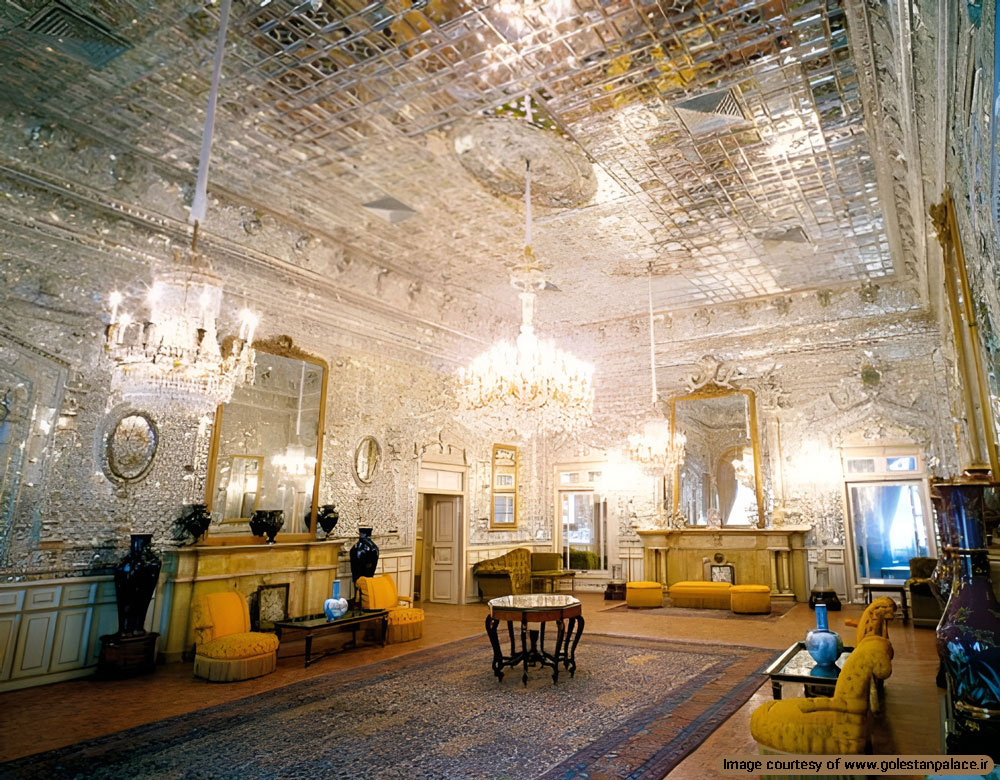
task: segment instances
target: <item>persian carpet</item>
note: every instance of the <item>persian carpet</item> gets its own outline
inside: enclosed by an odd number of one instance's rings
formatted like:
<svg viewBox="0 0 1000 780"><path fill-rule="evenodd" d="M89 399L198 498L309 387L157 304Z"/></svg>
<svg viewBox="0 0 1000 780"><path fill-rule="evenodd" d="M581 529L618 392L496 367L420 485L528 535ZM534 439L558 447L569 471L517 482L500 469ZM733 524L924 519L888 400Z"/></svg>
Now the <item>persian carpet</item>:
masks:
<svg viewBox="0 0 1000 780"><path fill-rule="evenodd" d="M604 612L613 611L628 611L637 613L678 617L693 617L711 619L736 620L777 621L795 606L795 602L772 602L770 614L740 614L734 613L727 609L706 609L670 606L670 598L666 598L662 607L644 608L630 608L624 603L600 610Z"/></svg>
<svg viewBox="0 0 1000 780"><path fill-rule="evenodd" d="M573 679L564 672L553 686L550 670L529 669L528 686L522 686L520 670L510 670L499 683L491 671L492 651L484 634L369 665L331 673L244 698L0 765L0 777L20 780L48 778L175 780L188 779L293 780L378 777L405 780L452 778L591 778L661 779L750 697L766 678L762 670L777 654L762 648L584 634L577 650L577 672Z"/></svg>

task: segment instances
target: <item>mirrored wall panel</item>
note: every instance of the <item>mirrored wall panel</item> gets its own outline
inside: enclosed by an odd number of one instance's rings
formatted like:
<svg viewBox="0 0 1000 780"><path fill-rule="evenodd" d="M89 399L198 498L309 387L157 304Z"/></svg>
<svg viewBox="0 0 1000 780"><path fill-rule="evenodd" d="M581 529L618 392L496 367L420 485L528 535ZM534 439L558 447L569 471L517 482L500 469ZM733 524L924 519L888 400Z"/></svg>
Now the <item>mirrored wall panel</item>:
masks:
<svg viewBox="0 0 1000 780"><path fill-rule="evenodd" d="M237 388L231 401L219 408L214 436L210 484L207 493L216 529L222 532L247 533L249 518L254 511L281 510L285 513L282 533L314 532L310 521L315 505L322 437L322 423L326 378L326 367L315 360L264 352L258 347L254 384Z"/></svg>

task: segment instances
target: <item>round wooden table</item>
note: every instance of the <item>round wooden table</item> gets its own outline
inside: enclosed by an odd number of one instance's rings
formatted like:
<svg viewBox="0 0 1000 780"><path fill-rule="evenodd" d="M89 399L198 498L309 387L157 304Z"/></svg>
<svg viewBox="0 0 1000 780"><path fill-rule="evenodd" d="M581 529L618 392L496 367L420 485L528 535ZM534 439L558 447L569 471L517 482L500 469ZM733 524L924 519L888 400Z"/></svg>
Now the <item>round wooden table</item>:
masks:
<svg viewBox="0 0 1000 780"><path fill-rule="evenodd" d="M494 651L492 666L495 675L502 683L504 667L523 666L522 683L527 684L527 671L529 666L551 667L553 682L558 683L559 663L573 676L576 668L575 650L584 628L581 602L573 596L558 594L531 594L506 596L489 600L490 612L485 619L485 626ZM554 653L545 651L545 624L552 621L556 622L556 639ZM510 642L510 655L504 655L496 629L501 621L506 621ZM514 623L520 623L520 649L517 648ZM537 624L538 628L529 628L529 624Z"/></svg>

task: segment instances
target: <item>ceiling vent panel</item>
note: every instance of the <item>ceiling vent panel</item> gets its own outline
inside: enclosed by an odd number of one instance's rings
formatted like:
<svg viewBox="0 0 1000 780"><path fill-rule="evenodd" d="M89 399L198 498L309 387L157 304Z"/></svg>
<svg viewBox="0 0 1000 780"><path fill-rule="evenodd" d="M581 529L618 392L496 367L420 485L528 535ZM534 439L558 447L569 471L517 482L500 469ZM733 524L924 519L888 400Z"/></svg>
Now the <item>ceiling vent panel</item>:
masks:
<svg viewBox="0 0 1000 780"><path fill-rule="evenodd" d="M39 44L49 46L54 50L81 61L96 69L102 68L115 58L130 48L130 44L115 34L107 27L95 18L78 12L58 0L54 0L45 6L22 28L40 37Z"/></svg>
<svg viewBox="0 0 1000 780"><path fill-rule="evenodd" d="M362 204L364 208L393 224L397 224L404 221L417 213L415 210L398 200L390 196L386 196L373 201Z"/></svg>
<svg viewBox="0 0 1000 780"><path fill-rule="evenodd" d="M741 106L735 88L701 94L695 97L673 103L673 107L692 135L697 136L708 135L734 126L747 124L748 120Z"/></svg>

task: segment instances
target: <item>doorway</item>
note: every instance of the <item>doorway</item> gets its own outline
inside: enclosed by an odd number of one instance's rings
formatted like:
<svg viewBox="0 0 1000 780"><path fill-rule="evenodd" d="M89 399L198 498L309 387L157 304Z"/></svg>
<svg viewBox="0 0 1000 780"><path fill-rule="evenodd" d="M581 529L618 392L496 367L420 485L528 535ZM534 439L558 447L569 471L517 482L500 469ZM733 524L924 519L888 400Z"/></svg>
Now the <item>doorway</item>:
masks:
<svg viewBox="0 0 1000 780"><path fill-rule="evenodd" d="M462 547L461 533L463 500L461 496L442 494L421 494L419 495L415 559L415 568L419 581L417 586L421 600L439 603L459 604L460 600L460 568L459 563Z"/></svg>

